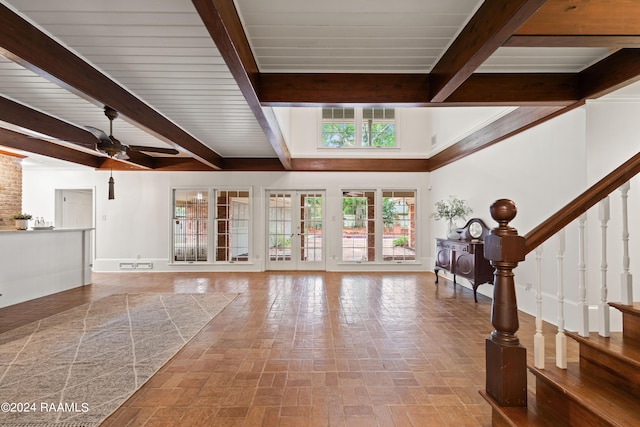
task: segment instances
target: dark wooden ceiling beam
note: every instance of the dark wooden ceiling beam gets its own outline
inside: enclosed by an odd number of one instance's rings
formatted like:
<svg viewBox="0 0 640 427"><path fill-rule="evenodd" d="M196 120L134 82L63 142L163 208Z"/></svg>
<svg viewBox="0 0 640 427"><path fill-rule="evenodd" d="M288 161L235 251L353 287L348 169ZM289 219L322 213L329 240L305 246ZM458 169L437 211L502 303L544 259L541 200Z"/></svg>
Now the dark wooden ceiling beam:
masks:
<svg viewBox="0 0 640 427"><path fill-rule="evenodd" d="M546 0L486 0L430 72L430 80L431 102L443 102L465 82L475 71L489 57L525 22L544 4Z"/></svg>
<svg viewBox="0 0 640 427"><path fill-rule="evenodd" d="M80 144L86 147L95 147L97 140L95 136L88 131L70 123L37 110L18 102L0 95L0 120L20 127L26 129L58 139L66 141Z"/></svg>
<svg viewBox="0 0 640 427"><path fill-rule="evenodd" d="M156 168L155 161L155 157L139 152L129 151L127 154L130 159L124 160L117 160L121 162L130 164L135 167L140 168L152 170Z"/></svg>
<svg viewBox="0 0 640 427"><path fill-rule="evenodd" d="M426 172L430 170L430 159L389 159L337 158L293 158L293 167L295 171L330 171L353 172Z"/></svg>
<svg viewBox="0 0 640 427"><path fill-rule="evenodd" d="M271 73L260 75L261 100L264 105L277 106L322 106L355 103L373 105L388 104L416 107L441 106L452 105L461 106L504 105L514 106L547 105L569 105L580 100L576 74L567 73L543 74L514 73L506 74L478 73L471 75L446 101L439 103L428 103L428 76L421 74L285 74Z"/></svg>
<svg viewBox="0 0 640 427"><path fill-rule="evenodd" d="M436 105L471 106L567 106L580 100L577 75L573 73L559 73L539 74L519 73L509 74L487 73L476 73L468 78L445 102Z"/></svg>
<svg viewBox="0 0 640 427"><path fill-rule="evenodd" d="M145 171L156 170L155 164L146 167L144 163L148 162L148 158L142 161L138 160L132 160L137 156L135 155L141 153L134 153L131 159L127 160L122 160L109 158L105 158L104 162L99 169L106 170L133 171ZM202 164L194 159L190 159L195 163Z"/></svg>
<svg viewBox="0 0 640 427"><path fill-rule="evenodd" d="M7 147L58 159L94 168L100 168L106 159L105 157L96 156L80 151L65 147L46 141L30 137L26 135L6 129L0 127L0 145Z"/></svg>
<svg viewBox="0 0 640 427"><path fill-rule="evenodd" d="M640 80L640 49L621 49L603 60L582 71L578 75L580 90L580 95L582 99L592 98L596 98L612 92L618 89L634 82Z"/></svg>
<svg viewBox="0 0 640 427"><path fill-rule="evenodd" d="M557 107L520 107L508 114L496 120L490 124L466 137L460 141L438 153L430 158L430 172L452 163L460 159L490 146L552 118L568 110L567 108ZM569 108L574 108L581 103L576 103Z"/></svg>
<svg viewBox="0 0 640 427"><path fill-rule="evenodd" d="M0 54L45 78L79 95L90 99L99 104L108 105L118 111L122 115L157 137L188 152L200 161L214 168L219 168L222 160L219 155L137 97L24 19L4 4L0 4Z"/></svg>
<svg viewBox="0 0 640 427"><path fill-rule="evenodd" d="M155 167L154 171L208 171L221 170L219 169L214 169L203 164L191 158L185 157L157 157L155 160Z"/></svg>
<svg viewBox="0 0 640 427"><path fill-rule="evenodd" d="M424 106L428 103L429 93L428 74L375 74L353 73L302 73L298 74L276 73L262 73L259 78L260 86L259 98L262 104L272 106L306 106L337 105L345 103L384 104L394 103L409 106Z"/></svg>
<svg viewBox="0 0 640 427"><path fill-rule="evenodd" d="M225 158L224 165L224 170L227 171L285 171L278 158Z"/></svg>
<svg viewBox="0 0 640 427"><path fill-rule="evenodd" d="M90 149L95 149L97 141L96 137L90 132L78 126L45 113L18 102L11 99L0 96L0 120L31 131L46 135L61 142L75 144ZM154 169L154 158L143 153L137 152L130 152L129 159L121 161L133 164L139 168ZM73 148L64 146L53 141L50 148L52 152L56 150L62 150L61 155L66 157L66 148Z"/></svg>
<svg viewBox="0 0 640 427"><path fill-rule="evenodd" d="M514 33L518 35L592 35L637 36L640 25L640 2L633 0L618 1L588 0L577 1L573 0L548 0Z"/></svg>
<svg viewBox="0 0 640 427"><path fill-rule="evenodd" d="M640 48L640 35L539 35L513 35L505 42L503 46L508 47L598 47L610 49L633 48Z"/></svg>
<svg viewBox="0 0 640 427"><path fill-rule="evenodd" d="M282 164L285 169L291 169L291 156L275 116L272 110L263 108L258 97L259 87L259 71L235 7L232 0L193 0L194 5L207 29L245 98L257 121Z"/></svg>

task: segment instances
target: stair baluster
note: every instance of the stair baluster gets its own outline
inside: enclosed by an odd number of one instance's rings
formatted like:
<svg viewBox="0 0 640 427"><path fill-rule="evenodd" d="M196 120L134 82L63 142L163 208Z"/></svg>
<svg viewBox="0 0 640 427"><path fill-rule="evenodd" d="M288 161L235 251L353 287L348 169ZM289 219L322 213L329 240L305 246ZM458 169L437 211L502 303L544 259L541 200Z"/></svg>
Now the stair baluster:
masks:
<svg viewBox="0 0 640 427"><path fill-rule="evenodd" d="M607 283L607 272L608 268L607 259L607 244L606 239L608 222L610 219L610 200L608 195L599 204L599 218L601 225L601 272L600 295L600 301L598 306L599 326L599 334L604 337L610 337L610 322L609 307L607 303L608 292Z"/></svg>
<svg viewBox="0 0 640 427"><path fill-rule="evenodd" d="M564 308L564 272L563 268L564 264L565 242L565 229L561 229L557 235L557 286L558 290L557 294L558 306L558 316L557 320L558 324L558 331L556 337L556 366L562 369L567 369L567 343L566 336L564 332L565 327Z"/></svg>
<svg viewBox="0 0 640 427"><path fill-rule="evenodd" d="M632 276L629 271L630 267L629 244L628 213L628 204L627 206L628 192L630 189L630 181L628 181L620 187L622 206L622 230L623 252L623 271L621 274L621 302L628 305L633 303L633 295Z"/></svg>
<svg viewBox="0 0 640 427"><path fill-rule="evenodd" d="M585 337L589 335L590 328L589 325L589 307L587 303L587 292L586 269L586 250L585 227L587 219L587 214L585 213L578 217L579 245L578 252L579 296L579 318L578 331L579 335Z"/></svg>
<svg viewBox="0 0 640 427"><path fill-rule="evenodd" d="M539 245L535 250L536 256L536 297L537 313L535 321L536 331L534 338L534 363L537 368L544 369L545 361L545 338L542 331L543 324L542 311L542 263L543 245Z"/></svg>

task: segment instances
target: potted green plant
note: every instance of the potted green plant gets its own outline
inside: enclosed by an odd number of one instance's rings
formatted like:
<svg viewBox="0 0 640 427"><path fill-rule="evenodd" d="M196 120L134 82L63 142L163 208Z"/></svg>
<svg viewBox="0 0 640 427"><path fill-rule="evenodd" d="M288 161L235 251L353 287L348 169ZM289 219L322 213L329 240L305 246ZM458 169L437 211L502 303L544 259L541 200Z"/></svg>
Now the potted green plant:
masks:
<svg viewBox="0 0 640 427"><path fill-rule="evenodd" d="M32 220L32 215L25 213L19 213L15 215L14 216L15 224L15 228L18 230L27 230L28 228L28 222L31 218Z"/></svg>
<svg viewBox="0 0 640 427"><path fill-rule="evenodd" d="M448 201L439 201L435 203L436 211L431 216L437 220L444 219L448 220L448 224L449 230L448 235L448 239L459 239L460 235L456 230L456 226L455 221L461 218L466 220L466 216L473 212L465 200L460 199L453 195L450 195Z"/></svg>

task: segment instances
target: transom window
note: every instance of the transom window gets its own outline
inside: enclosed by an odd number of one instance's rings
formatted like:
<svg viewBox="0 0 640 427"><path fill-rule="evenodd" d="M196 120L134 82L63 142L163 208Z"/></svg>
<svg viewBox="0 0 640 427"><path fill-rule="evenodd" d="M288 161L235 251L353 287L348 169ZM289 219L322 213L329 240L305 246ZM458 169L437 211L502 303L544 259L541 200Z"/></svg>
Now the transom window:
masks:
<svg viewBox="0 0 640 427"><path fill-rule="evenodd" d="M356 148L385 147L396 147L395 122L395 108L322 108L322 118L321 147L345 147Z"/></svg>

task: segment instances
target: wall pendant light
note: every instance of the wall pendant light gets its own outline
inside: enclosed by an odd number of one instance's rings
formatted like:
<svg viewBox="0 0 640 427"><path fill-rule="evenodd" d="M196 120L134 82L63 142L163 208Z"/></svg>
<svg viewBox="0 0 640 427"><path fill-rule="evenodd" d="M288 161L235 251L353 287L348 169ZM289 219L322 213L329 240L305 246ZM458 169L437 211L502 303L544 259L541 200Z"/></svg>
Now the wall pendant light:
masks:
<svg viewBox="0 0 640 427"><path fill-rule="evenodd" d="M114 180L112 175L112 171L111 170L111 175L108 182L108 199L111 200L115 199L114 190Z"/></svg>

